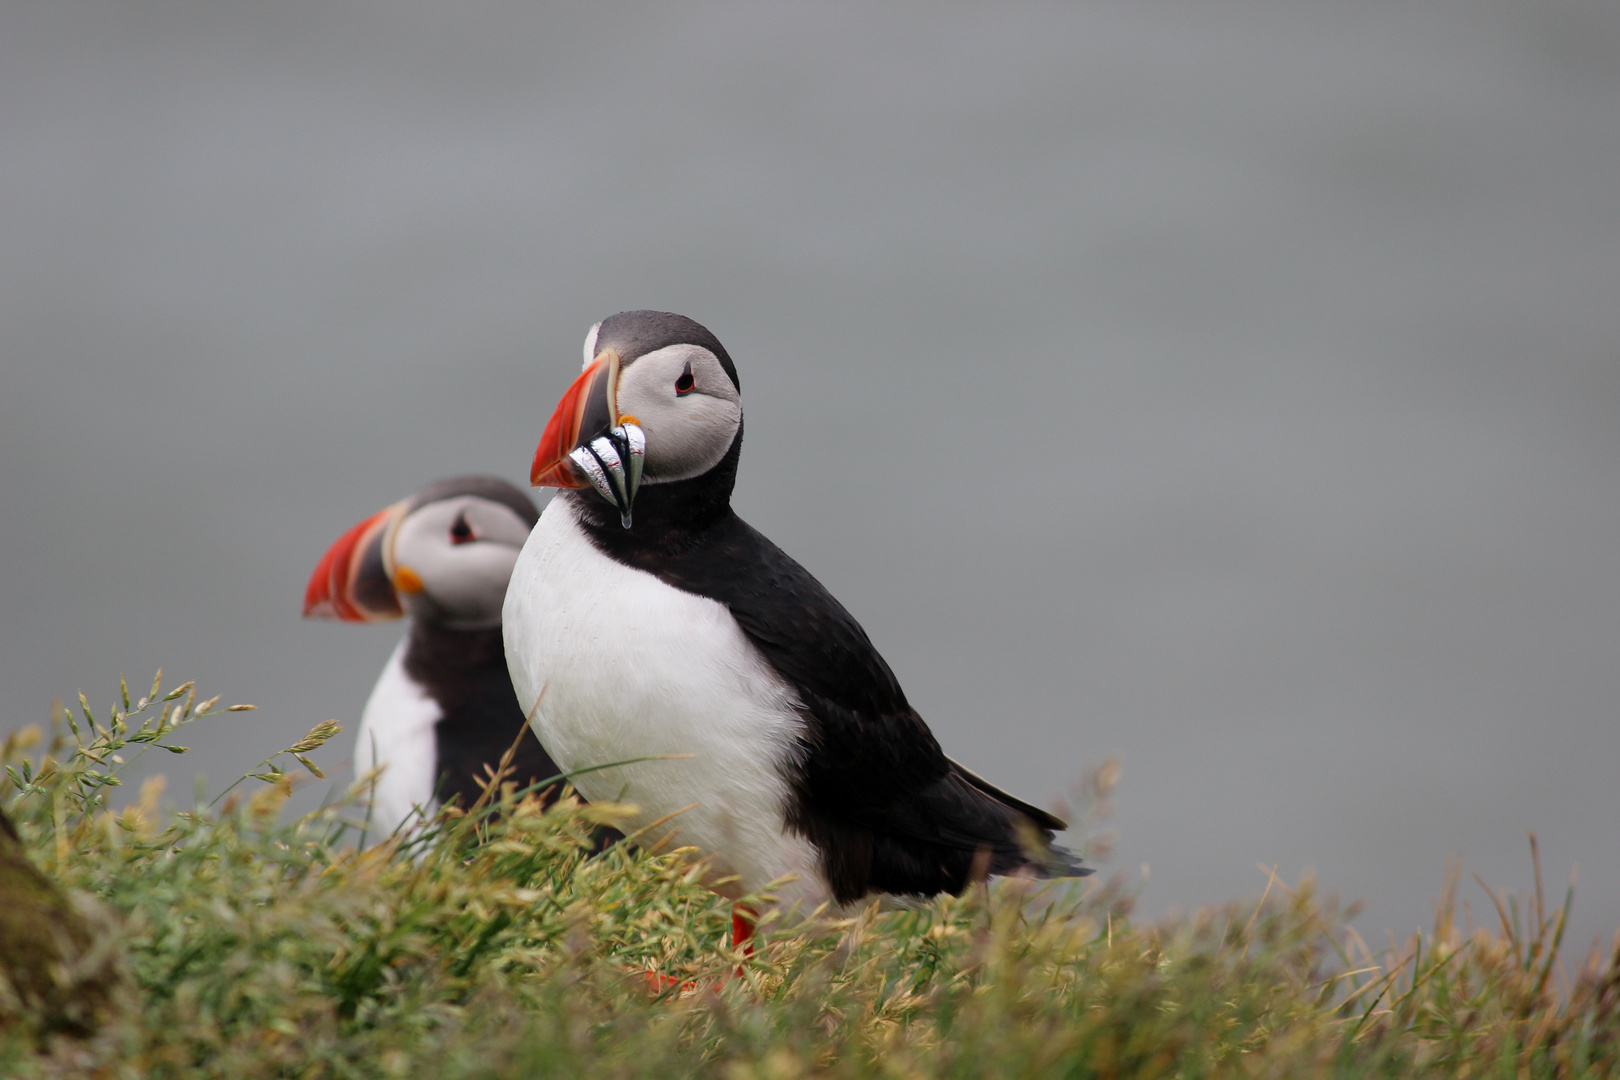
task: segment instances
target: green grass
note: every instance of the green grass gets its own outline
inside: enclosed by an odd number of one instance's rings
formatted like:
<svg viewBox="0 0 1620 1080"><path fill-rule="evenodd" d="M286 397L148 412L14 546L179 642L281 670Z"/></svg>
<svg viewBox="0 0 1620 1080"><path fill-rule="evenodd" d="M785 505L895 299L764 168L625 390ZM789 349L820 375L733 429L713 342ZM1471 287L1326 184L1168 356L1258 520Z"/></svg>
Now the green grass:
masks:
<svg viewBox="0 0 1620 1080"><path fill-rule="evenodd" d="M702 889L685 854L620 847L586 858L592 825L615 820L615 809L564 803L546 812L505 786L471 814L445 813L412 839L356 850L360 813L348 802L283 821L295 770L309 770L336 725L322 725L215 805L164 811L156 782L131 797L117 783L122 758L165 749L215 710L188 685L164 695L158 684L136 703L124 693L105 721L62 713L50 733L22 732L7 741L1 800L34 864L78 896L93 942L65 936L52 1001L0 987L0 1075L126 1077L795 1077L1620 1076L1620 958L1606 952L1568 971L1559 951L1568 908L1498 897L1500 917L1479 928L1455 921L1455 867L1433 932L1382 953L1371 953L1308 883L1166 923L1135 922L1118 884L1043 892L1009 881L912 912L875 913L843 922L785 917L766 921L758 953L742 958L728 948L729 906ZM636 972L653 970L699 984L696 991L653 994Z"/></svg>

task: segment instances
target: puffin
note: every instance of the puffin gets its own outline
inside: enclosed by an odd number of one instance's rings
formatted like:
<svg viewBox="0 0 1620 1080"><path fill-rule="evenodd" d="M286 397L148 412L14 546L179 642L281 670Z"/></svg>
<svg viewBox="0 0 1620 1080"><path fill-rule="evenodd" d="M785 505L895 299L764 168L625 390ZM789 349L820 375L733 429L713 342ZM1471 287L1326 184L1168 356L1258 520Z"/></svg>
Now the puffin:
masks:
<svg viewBox="0 0 1620 1080"><path fill-rule="evenodd" d="M737 515L730 504L742 447L743 414L737 366L716 336L696 321L674 313L642 310L618 313L590 328L584 344L584 366L549 418L532 464L531 484L558 489L518 555L501 616L506 657L520 708L559 767L573 773L586 799L619 801L637 809L626 830L641 844L696 848L710 888L733 901L768 890L776 905L845 914L872 902L905 908L993 875L1082 876L1091 871L1052 840L1064 821L1008 793L949 758L860 624L807 570ZM758 913L738 904L733 911L733 942L745 944Z"/></svg>
<svg viewBox="0 0 1620 1080"><path fill-rule="evenodd" d="M507 671L502 640L501 609L511 571L539 514L530 495L506 481L490 476L465 476L439 481L369 517L344 533L320 559L307 585L303 616L367 623L410 617L409 629L388 660L363 710L354 752L355 773L363 777L382 765L372 795L368 828L374 835L388 836L453 800L464 809L473 806L500 760L522 733L512 765L520 787L558 777L561 772L527 726ZM548 802L559 793L548 788Z"/></svg>

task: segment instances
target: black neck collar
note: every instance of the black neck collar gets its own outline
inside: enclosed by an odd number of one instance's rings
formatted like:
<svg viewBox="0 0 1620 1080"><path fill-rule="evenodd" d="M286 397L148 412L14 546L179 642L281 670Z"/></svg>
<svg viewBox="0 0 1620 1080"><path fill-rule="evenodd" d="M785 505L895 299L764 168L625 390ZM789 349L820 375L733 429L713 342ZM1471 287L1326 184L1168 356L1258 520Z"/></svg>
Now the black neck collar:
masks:
<svg viewBox="0 0 1620 1080"><path fill-rule="evenodd" d="M634 501L631 529L622 528L617 509L592 489L567 492L561 497L568 498L582 528L600 549L633 564L635 554L677 554L697 545L712 528L734 516L730 504L739 464L742 433L740 425L732 445L719 463L700 476L678 482L642 485Z"/></svg>

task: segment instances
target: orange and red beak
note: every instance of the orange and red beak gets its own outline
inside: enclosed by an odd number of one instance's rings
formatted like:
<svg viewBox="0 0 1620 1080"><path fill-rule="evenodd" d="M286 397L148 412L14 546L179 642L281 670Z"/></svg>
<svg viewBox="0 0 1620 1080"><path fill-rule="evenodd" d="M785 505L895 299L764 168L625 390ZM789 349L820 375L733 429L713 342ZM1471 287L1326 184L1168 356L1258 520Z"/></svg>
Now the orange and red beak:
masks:
<svg viewBox="0 0 1620 1080"><path fill-rule="evenodd" d="M631 528L633 503L640 484L646 447L645 435L635 417L618 414L617 389L622 367L618 352L605 348L594 358L566 392L549 421L537 451L531 471L531 484L564 488L593 488L618 509L623 528Z"/></svg>
<svg viewBox="0 0 1620 1080"><path fill-rule="evenodd" d="M588 365L563 396L547 425L536 452L531 471L531 485L537 487L584 488L592 483L570 459L571 453L620 423L617 407L617 387L621 366L618 352L606 348Z"/></svg>
<svg viewBox="0 0 1620 1080"><path fill-rule="evenodd" d="M388 547L395 527L404 515L408 503L400 502L369 517L344 533L328 550L318 563L307 585L303 610L304 617L340 619L346 621L379 621L401 618L403 611L391 572Z"/></svg>

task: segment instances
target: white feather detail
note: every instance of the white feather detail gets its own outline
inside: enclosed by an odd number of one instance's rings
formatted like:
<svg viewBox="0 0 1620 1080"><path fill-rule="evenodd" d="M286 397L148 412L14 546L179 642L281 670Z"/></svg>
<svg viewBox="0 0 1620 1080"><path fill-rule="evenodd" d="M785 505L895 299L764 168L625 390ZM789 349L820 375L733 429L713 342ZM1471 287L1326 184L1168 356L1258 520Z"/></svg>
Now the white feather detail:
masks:
<svg viewBox="0 0 1620 1080"><path fill-rule="evenodd" d="M567 495L551 500L518 559L506 598L503 621L506 654L515 689L538 737L562 769L570 771L648 755L691 755L683 759L648 761L580 774L573 781L588 800L634 803L640 814L624 828L629 833L674 813L669 822L638 838L643 845L696 846L711 862L711 881L734 875L740 880L717 888L728 895L757 891L786 874L799 879L776 893L784 906L801 901L807 911L830 897L811 844L786 830L787 785L784 774L803 728L794 693L748 640L726 607L608 558L584 536Z"/></svg>
<svg viewBox="0 0 1620 1080"><path fill-rule="evenodd" d="M598 322L590 328L584 343L582 370L588 367L595 358L595 347L602 322Z"/></svg>
<svg viewBox="0 0 1620 1080"><path fill-rule="evenodd" d="M438 706L404 671L403 660L409 639L401 641L384 668L363 711L354 757L356 775L361 778L379 765L384 767L375 781L367 834L373 840L383 839L408 822L432 815L437 805L433 796L437 769L436 724L443 714Z"/></svg>

